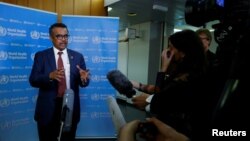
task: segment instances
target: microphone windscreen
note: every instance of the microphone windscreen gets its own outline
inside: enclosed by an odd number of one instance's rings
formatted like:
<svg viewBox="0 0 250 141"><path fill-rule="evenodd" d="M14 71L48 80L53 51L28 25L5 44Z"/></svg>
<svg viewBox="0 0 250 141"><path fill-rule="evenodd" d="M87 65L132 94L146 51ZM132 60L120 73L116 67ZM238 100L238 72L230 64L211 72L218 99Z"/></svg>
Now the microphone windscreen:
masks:
<svg viewBox="0 0 250 141"><path fill-rule="evenodd" d="M62 112L61 120L65 122L64 123L63 131L70 131L70 130L72 123L73 110L74 104L74 93L72 89L66 89L63 97Z"/></svg>
<svg viewBox="0 0 250 141"><path fill-rule="evenodd" d="M137 92L133 89L133 85L132 84L124 74L118 70L112 70L107 73L107 78L112 86L121 94L123 94L130 98L131 97Z"/></svg>

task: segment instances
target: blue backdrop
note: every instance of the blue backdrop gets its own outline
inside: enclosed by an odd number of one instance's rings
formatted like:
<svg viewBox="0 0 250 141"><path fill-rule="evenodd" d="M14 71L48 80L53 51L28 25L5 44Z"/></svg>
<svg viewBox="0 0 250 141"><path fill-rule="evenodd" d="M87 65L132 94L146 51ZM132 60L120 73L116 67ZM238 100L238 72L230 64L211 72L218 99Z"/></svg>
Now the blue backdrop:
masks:
<svg viewBox="0 0 250 141"><path fill-rule="evenodd" d="M34 54L38 51L52 46L49 38L48 29L51 24L57 21L57 14L53 13L4 3L0 2L0 141L14 141L19 140L30 141L34 141L38 140L36 124L33 118L37 95L37 89L30 86L28 80L33 62ZM110 116L106 102L106 98L109 94L114 96L116 92L106 79L107 72L117 68L118 38L118 30L119 18L95 17L73 16L65 15L62 18L63 22L68 25L70 35L69 44L69 48L80 52L84 55L87 67L91 73L91 81L89 86L85 89L81 89L80 93L81 99L81 120L77 132L77 138L92 138L115 137L114 127Z"/></svg>
<svg viewBox="0 0 250 141"><path fill-rule="evenodd" d="M107 105L106 100L107 96L111 95L115 96L116 92L110 84L106 78L106 74L111 70L117 68L118 41L118 32L119 20L118 18L79 16L63 15L62 20L68 27L70 35L69 48L76 50L82 53L84 56L87 67L90 71L91 75L91 79L90 84L87 88L81 89L80 93L81 105L81 118L79 126L78 125L77 136L79 138L86 138L115 137L115 131Z"/></svg>
<svg viewBox="0 0 250 141"><path fill-rule="evenodd" d="M33 119L37 93L37 89L32 88L29 83L28 80L33 60L34 53L51 46L49 39L48 27L57 20L57 14L38 10L2 3L0 3L0 141L34 141L38 140L36 125L35 121Z"/></svg>

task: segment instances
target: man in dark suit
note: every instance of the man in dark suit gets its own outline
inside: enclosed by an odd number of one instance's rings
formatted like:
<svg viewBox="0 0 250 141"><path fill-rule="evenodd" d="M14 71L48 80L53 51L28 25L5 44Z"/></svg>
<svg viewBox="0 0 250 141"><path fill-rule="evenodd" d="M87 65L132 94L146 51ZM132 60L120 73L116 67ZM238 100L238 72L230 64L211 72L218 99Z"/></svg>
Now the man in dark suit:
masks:
<svg viewBox="0 0 250 141"><path fill-rule="evenodd" d="M86 87L89 83L89 73L86 69L85 61L83 55L77 52L67 48L69 35L68 30L66 25L62 23L54 23L49 29L50 40L52 41L54 47L40 51L35 54L34 62L30 76L29 81L32 87L40 88L39 89L38 97L34 117L37 122L38 132L40 141L57 141L59 137L60 129L60 125L62 109L63 96L65 89L72 89L74 92L74 102L72 120L72 126L70 131L64 132L60 135L61 140L70 141L74 141L77 127L77 125L80 119L80 108L79 87ZM60 85L62 85L62 90L59 90ZM61 62L58 61L61 59Z"/></svg>

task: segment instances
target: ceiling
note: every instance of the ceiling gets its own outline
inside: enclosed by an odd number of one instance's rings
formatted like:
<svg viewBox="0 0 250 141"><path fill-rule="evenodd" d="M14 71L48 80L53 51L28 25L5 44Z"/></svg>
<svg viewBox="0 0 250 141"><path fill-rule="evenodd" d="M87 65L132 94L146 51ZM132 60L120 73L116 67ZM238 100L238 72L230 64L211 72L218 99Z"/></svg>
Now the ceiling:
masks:
<svg viewBox="0 0 250 141"><path fill-rule="evenodd" d="M187 0L111 0L114 1L114 2L105 6L112 7L112 11L108 12L108 16L113 17L119 17L120 19L120 30L124 29L129 26L141 23L150 21L155 22L165 22L169 25L175 25L179 26L181 25L185 25L184 13L185 7L185 1ZM128 13L136 13L136 16L128 16Z"/></svg>

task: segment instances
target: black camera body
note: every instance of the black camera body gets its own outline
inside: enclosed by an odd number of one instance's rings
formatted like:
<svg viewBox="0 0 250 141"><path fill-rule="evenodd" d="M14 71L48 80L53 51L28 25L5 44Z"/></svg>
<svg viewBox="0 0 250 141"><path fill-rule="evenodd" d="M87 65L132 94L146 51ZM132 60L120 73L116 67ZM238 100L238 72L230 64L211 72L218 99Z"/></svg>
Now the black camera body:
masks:
<svg viewBox="0 0 250 141"><path fill-rule="evenodd" d="M157 135L158 131L157 127L152 123L148 122L140 122L137 129L137 133L138 133L145 136L150 137L155 137Z"/></svg>
<svg viewBox="0 0 250 141"><path fill-rule="evenodd" d="M187 0L185 4L185 20L187 24L192 25L197 27L202 26L203 26L208 22L216 20L219 20L221 24L224 23L233 25L238 24L245 23L245 22L250 20L249 10L250 6L250 4L249 0Z"/></svg>
<svg viewBox="0 0 250 141"><path fill-rule="evenodd" d="M215 75L218 76L215 81L220 82L216 87L224 88L218 92L219 98L216 106L213 110L212 118L210 122L212 128L216 127L225 130L235 129L242 130L248 129L246 125L248 121L249 117L247 112L247 108L249 104L248 100L246 100L249 92L248 84L245 77L249 75L249 71L245 68L249 65L249 54L249 48L250 44L249 40L250 36L250 0L187 0L185 7L185 19L187 24L192 25L198 27L202 26L205 27L206 23L212 21L217 20L220 22L212 26L215 29L214 34L215 41L218 43L216 54L218 60L218 64L216 64L216 71ZM237 82L237 86L233 85Z"/></svg>
<svg viewBox="0 0 250 141"><path fill-rule="evenodd" d="M187 24L198 27L203 26L205 27L206 23L217 20L220 22L212 26L214 29L214 38L218 45L216 54L219 62L228 67L232 61L233 55L240 49L242 37L246 36L247 33L250 28L250 0L187 0L185 4L185 20ZM225 68L226 71L231 68ZM246 51L241 51L244 52Z"/></svg>

